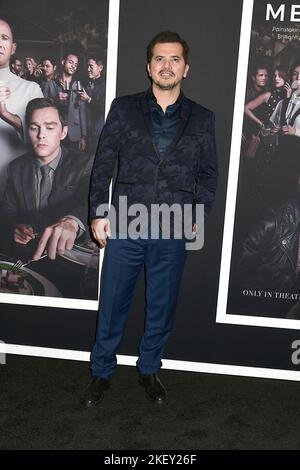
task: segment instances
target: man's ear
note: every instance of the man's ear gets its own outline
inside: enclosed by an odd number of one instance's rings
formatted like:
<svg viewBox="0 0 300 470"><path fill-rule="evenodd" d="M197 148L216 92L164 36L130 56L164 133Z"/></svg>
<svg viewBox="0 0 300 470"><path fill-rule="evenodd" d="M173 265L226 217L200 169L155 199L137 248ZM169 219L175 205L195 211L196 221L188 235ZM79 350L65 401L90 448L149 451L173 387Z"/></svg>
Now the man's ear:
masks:
<svg viewBox="0 0 300 470"><path fill-rule="evenodd" d="M10 55L14 55L16 51L17 47L17 45L14 41L14 43L12 43L12 54Z"/></svg>
<svg viewBox="0 0 300 470"><path fill-rule="evenodd" d="M147 67L147 69L149 77L151 77L150 69L150 65L148 62Z"/></svg>
<svg viewBox="0 0 300 470"><path fill-rule="evenodd" d="M62 132L61 138L60 140L66 139L64 138L67 136L68 130L68 126L64 126Z"/></svg>
<svg viewBox="0 0 300 470"><path fill-rule="evenodd" d="M189 66L190 65L186 64L185 69L183 76L183 78L186 78L189 70Z"/></svg>

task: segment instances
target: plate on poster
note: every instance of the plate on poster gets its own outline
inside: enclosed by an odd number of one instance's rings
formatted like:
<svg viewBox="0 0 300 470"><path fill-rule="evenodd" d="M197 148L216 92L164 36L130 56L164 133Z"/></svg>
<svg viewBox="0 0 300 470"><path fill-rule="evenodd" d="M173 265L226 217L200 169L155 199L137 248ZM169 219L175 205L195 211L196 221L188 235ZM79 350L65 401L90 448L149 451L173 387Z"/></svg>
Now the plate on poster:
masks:
<svg viewBox="0 0 300 470"><path fill-rule="evenodd" d="M66 250L63 255L59 255L63 258L74 263L85 266L89 264L91 258L95 253L99 254L99 250L97 253L97 246L94 242L90 241L82 245L80 245L74 244L72 249L70 250Z"/></svg>
<svg viewBox="0 0 300 470"><path fill-rule="evenodd" d="M54 297L62 297L62 295L58 289L48 280L43 276L31 270L24 267L19 270L17 275L11 272L11 268L14 263L6 261L0 261L0 293L46 296Z"/></svg>

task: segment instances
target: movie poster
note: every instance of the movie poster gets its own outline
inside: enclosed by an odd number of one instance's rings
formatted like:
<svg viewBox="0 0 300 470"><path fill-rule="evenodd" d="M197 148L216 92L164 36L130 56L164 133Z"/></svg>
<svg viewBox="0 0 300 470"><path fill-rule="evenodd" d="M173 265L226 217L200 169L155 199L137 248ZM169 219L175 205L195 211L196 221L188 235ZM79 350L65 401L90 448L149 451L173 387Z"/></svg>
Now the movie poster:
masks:
<svg viewBox="0 0 300 470"><path fill-rule="evenodd" d="M88 196L90 176L97 144L111 101L115 96L119 0L73 0L33 1L25 3L19 0L1 1L0 14L1 37L0 50L0 207L1 232L0 237L0 302L73 308L97 309L99 274L99 249L91 238L88 221Z"/></svg>
<svg viewBox="0 0 300 470"><path fill-rule="evenodd" d="M300 328L300 133L300 5L280 1L246 0L244 4L240 46L228 187L217 317L218 322L247 324L277 327Z"/></svg>

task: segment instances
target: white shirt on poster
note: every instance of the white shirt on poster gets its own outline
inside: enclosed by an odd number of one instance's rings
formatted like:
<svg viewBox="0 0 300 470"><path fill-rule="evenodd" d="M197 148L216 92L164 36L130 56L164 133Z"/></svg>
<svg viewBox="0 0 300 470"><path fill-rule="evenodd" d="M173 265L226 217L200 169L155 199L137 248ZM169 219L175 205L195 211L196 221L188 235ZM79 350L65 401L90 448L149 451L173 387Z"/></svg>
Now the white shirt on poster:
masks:
<svg viewBox="0 0 300 470"><path fill-rule="evenodd" d="M29 101L35 98L43 97L43 95L40 87L37 83L28 81L21 78L12 73L8 67L0 70L0 81L10 89L11 95L6 101L7 110L13 114L18 115L22 122L23 128L25 130L25 115L26 107ZM20 135L15 129L15 128L0 118L0 199L1 201L5 187L7 175L6 173L8 164L17 157L28 151L28 148Z"/></svg>
<svg viewBox="0 0 300 470"><path fill-rule="evenodd" d="M286 123L289 125L293 116L300 108L300 97L298 94L294 93L291 98L288 104L285 115ZM280 100L270 118L271 123L276 127L280 127L281 116L284 100ZM295 129L295 136L300 138L300 113L296 118L293 125Z"/></svg>

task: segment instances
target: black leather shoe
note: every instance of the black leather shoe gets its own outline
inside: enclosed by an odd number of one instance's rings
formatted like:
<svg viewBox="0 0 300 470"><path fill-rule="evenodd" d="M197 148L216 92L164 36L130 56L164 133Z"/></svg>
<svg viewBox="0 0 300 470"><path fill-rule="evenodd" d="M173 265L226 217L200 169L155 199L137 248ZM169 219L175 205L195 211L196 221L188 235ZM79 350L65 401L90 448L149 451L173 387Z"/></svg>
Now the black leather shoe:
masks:
<svg viewBox="0 0 300 470"><path fill-rule="evenodd" d="M146 397L150 400L157 403L164 403L167 399L167 392L164 386L156 374L139 374L139 381L140 385L144 388L146 393Z"/></svg>
<svg viewBox="0 0 300 470"><path fill-rule="evenodd" d="M102 400L104 396L104 392L110 387L110 383L108 379L93 377L84 393L82 401L82 405L86 407L86 408L93 407L99 404Z"/></svg>

